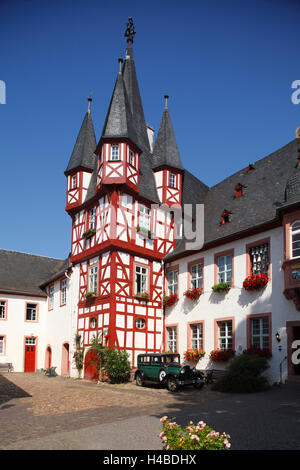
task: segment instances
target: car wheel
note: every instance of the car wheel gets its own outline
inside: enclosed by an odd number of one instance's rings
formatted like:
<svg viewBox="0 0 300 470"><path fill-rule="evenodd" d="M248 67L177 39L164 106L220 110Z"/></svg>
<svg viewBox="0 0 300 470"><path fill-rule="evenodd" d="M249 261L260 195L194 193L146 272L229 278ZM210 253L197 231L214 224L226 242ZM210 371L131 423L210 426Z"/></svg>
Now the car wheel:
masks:
<svg viewBox="0 0 300 470"><path fill-rule="evenodd" d="M196 390L201 390L203 387L204 383L202 382L198 383L193 384L194 388L198 389Z"/></svg>
<svg viewBox="0 0 300 470"><path fill-rule="evenodd" d="M158 375L159 381L159 382L163 382L165 379L166 375L166 371L162 369L162 371L161 369Z"/></svg>
<svg viewBox="0 0 300 470"><path fill-rule="evenodd" d="M179 389L179 385L177 380L173 377L169 377L167 380L167 389L171 392L177 392Z"/></svg>
<svg viewBox="0 0 300 470"><path fill-rule="evenodd" d="M142 375L139 373L137 373L136 376L136 385L142 387L144 383L143 380Z"/></svg>

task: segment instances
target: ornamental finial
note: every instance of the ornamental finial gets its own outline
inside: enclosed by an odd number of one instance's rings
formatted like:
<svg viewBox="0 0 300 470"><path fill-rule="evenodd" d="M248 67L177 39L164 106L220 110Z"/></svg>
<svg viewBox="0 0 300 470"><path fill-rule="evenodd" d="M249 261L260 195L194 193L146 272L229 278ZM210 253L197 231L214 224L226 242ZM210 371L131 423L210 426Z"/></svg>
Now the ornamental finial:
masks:
<svg viewBox="0 0 300 470"><path fill-rule="evenodd" d="M136 31L133 24L133 20L132 17L129 17L128 20L127 25L126 23L127 28L125 32L125 37L127 37L127 42L133 42L133 37L136 33Z"/></svg>

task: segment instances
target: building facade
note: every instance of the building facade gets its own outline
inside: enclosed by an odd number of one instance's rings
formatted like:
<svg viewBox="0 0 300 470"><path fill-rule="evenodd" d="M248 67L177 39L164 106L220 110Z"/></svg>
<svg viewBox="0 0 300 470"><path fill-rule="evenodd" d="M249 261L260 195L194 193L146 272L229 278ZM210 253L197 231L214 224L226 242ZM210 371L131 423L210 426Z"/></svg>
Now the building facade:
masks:
<svg viewBox="0 0 300 470"><path fill-rule="evenodd" d="M119 69L100 139L97 144L90 105L91 99L66 170L66 209L72 220L70 255L66 260L54 260L1 250L0 255L5 261L0 269L0 361L12 362L16 371L33 371L53 364L61 375L76 375L73 354L78 347L85 350L85 378L94 378L88 363L90 343L95 335L107 344L127 351L134 367L138 353L168 350L179 352L184 360L186 351L203 350L206 354L195 363L198 368L224 367L226 362L213 362L210 351L234 351L236 355L254 347L270 353L269 377L275 382L299 375L299 367L293 359L293 347L300 337L300 201L299 138L210 188L185 169L179 153L169 112L167 94L159 130L155 139L153 129L146 125L136 72L133 51L134 29L130 18L126 32L127 44L125 59L119 59ZM180 217L188 204L193 210L189 217L190 225L197 226L197 205L204 207L203 246L193 249L186 236ZM264 287L251 289L251 279L244 283L249 275L264 279ZM27 285L15 275L17 268L26 274ZM227 289L220 291L220 283L227 284ZM32 278L33 260L36 277ZM9 266L13 274L7 279ZM73 343L76 334L80 344Z"/></svg>

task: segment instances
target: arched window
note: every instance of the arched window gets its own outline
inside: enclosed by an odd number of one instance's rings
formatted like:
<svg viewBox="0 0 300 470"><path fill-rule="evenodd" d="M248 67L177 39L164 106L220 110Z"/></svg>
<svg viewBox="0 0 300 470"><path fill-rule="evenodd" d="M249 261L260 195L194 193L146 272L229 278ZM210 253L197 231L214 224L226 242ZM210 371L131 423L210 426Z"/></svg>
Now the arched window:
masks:
<svg viewBox="0 0 300 470"><path fill-rule="evenodd" d="M300 220L298 220L293 223L291 227L292 249L292 258L299 257L300 257Z"/></svg>

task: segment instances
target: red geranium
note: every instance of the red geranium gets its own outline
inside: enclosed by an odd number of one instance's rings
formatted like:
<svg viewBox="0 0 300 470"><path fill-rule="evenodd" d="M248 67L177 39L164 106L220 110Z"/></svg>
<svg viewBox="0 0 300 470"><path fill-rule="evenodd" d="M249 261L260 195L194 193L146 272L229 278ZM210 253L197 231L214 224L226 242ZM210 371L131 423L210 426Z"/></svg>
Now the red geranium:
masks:
<svg viewBox="0 0 300 470"><path fill-rule="evenodd" d="M184 354L185 359L189 361L193 361L197 362L199 359L205 355L205 351L201 349L197 349L195 350L187 350Z"/></svg>
<svg viewBox="0 0 300 470"><path fill-rule="evenodd" d="M243 354L258 356L267 358L268 359L272 357L272 354L269 348L260 348L251 346L250 348L243 350Z"/></svg>
<svg viewBox="0 0 300 470"><path fill-rule="evenodd" d="M222 350L219 349L211 351L209 358L214 362L225 362L232 358L235 354L235 351L233 350Z"/></svg>
<svg viewBox="0 0 300 470"><path fill-rule="evenodd" d="M195 289L190 289L185 292L184 295L189 298L193 300L197 300L200 296L201 294L202 296L203 290L200 288L193 288Z"/></svg>
<svg viewBox="0 0 300 470"><path fill-rule="evenodd" d="M265 274L254 274L256 275L251 275L246 278L243 283L243 287L247 290L252 290L259 289L263 287L268 283L269 279L267 275Z"/></svg>
<svg viewBox="0 0 300 470"><path fill-rule="evenodd" d="M178 297L177 294L172 294L168 296L165 295L163 299L163 305L166 307L168 307L172 305L178 301Z"/></svg>

